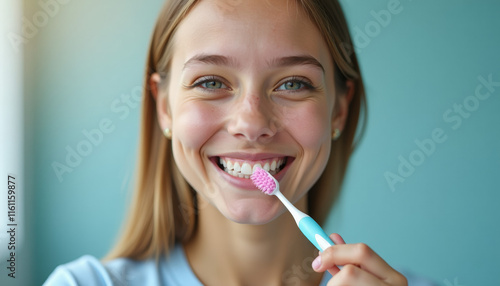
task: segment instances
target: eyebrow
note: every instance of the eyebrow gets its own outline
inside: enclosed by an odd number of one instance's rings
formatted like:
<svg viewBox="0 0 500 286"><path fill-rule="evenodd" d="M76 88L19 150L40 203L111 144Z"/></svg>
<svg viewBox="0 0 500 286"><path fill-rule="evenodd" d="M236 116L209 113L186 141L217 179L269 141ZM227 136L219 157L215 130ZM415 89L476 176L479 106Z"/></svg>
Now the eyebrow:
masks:
<svg viewBox="0 0 500 286"><path fill-rule="evenodd" d="M307 55L301 55L297 56L291 56L279 58L272 60L270 63L271 66L284 67L292 66L297 65L311 65L316 67L320 69L324 73L325 71L323 66L318 60L311 56Z"/></svg>
<svg viewBox="0 0 500 286"><path fill-rule="evenodd" d="M270 66L279 67L287 67L297 65L311 65L320 69L324 73L325 71L323 66L318 60L311 56L307 55L300 55L296 56L290 56L272 59L269 63ZM232 67L237 66L235 59L228 57L220 55L212 54L198 54L187 60L184 64L184 70L190 65L198 63L210 64L215 65L226 66L230 66Z"/></svg>
<svg viewBox="0 0 500 286"><path fill-rule="evenodd" d="M226 57L221 55L201 54L198 54L187 60L184 64L184 68L182 69L185 69L190 65L198 63L226 66L236 66L236 65L235 61L231 58Z"/></svg>

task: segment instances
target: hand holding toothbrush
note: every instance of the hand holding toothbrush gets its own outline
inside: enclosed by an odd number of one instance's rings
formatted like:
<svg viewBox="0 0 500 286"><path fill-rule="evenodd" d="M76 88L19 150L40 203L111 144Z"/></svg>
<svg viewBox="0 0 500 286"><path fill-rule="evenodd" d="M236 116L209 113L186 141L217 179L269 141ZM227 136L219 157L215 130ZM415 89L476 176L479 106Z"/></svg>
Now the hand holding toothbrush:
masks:
<svg viewBox="0 0 500 286"><path fill-rule="evenodd" d="M328 237L317 223L309 216L300 211L287 200L282 194L279 189L279 184L275 178L266 171L258 167L251 176L253 183L263 192L268 195L276 195L290 212L294 218L299 228L302 232L316 247L320 251L320 255L313 261L312 266L316 272L323 272L327 270L333 275L328 285L375 285L398 286L406 286L407 282L406 278L398 272L392 268L368 246L364 244L346 244L340 235L334 234ZM337 265L344 265L341 270Z"/></svg>
<svg viewBox="0 0 500 286"><path fill-rule="evenodd" d="M363 243L353 244L346 244L340 235L334 233L329 236L335 244L319 254L312 264L313 269L317 272L323 272L328 270L333 277L329 281L328 285L374 285L397 286L408 286L406 278L389 265L375 252L370 247ZM341 269L336 265L344 265Z"/></svg>

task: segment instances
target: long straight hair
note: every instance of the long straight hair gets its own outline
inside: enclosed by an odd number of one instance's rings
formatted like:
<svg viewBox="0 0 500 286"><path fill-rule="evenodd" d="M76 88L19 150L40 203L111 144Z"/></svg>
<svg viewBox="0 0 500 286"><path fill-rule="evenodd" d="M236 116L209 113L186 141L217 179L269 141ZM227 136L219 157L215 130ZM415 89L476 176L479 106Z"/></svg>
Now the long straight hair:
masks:
<svg viewBox="0 0 500 286"><path fill-rule="evenodd" d="M141 132L135 190L133 196L129 214L118 242L105 259L111 259L119 257L126 257L139 260L168 253L174 244L188 241L192 236L196 227L197 215L197 207L194 191L180 173L174 161L170 141L164 136L157 122L156 103L151 93L150 80L153 73L159 73L162 77L168 73L172 52L172 39L179 24L198 0L169 0L165 4L160 13L153 32L148 55L144 83ZM323 173L308 193L308 202L311 215L320 223L324 222L334 201L338 197L350 157L356 144L355 139L363 132L357 132L359 124L364 129L364 122L357 124L360 119L366 120L366 106L363 82L344 14L337 0L295 0L304 10L310 19L318 28L327 44L335 66L335 78L330 79L335 82L336 90L342 92L347 91L346 82L351 81L354 86L354 94L351 101L346 125L340 138L332 143L329 161Z"/></svg>

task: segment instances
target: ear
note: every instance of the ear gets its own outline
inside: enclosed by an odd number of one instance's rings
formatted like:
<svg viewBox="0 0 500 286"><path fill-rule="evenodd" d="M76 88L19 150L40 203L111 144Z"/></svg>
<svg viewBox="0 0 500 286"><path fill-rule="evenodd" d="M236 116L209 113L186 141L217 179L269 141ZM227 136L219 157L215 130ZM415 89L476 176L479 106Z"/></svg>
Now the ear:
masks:
<svg viewBox="0 0 500 286"><path fill-rule="evenodd" d="M332 120L332 132L336 129L343 131L348 116L349 108L350 103L354 95L355 89L354 82L349 79L346 83L346 89L343 93L338 96L336 103L337 105L334 112Z"/></svg>
<svg viewBox="0 0 500 286"><path fill-rule="evenodd" d="M167 128L172 129L171 125L172 123L170 110L169 106L167 93L165 88L166 86L162 81L162 79L158 73L153 73L149 80L149 84L151 89L151 93L153 97L156 102L156 106L157 118L159 124L162 131Z"/></svg>

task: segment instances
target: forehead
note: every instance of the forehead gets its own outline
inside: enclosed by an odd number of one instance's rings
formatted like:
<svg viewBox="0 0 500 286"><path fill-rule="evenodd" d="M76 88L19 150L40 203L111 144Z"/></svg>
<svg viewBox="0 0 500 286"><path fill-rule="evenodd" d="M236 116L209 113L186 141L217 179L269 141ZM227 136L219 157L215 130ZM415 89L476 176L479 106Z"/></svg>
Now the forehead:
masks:
<svg viewBox="0 0 500 286"><path fill-rule="evenodd" d="M215 54L227 54L236 58L243 56L257 61L261 59L295 55L300 54L308 54L318 59L324 65L328 66L331 60L327 47L319 31L295 0L202 0L193 7L179 25L174 38L174 55L181 55L184 59L200 53Z"/></svg>

